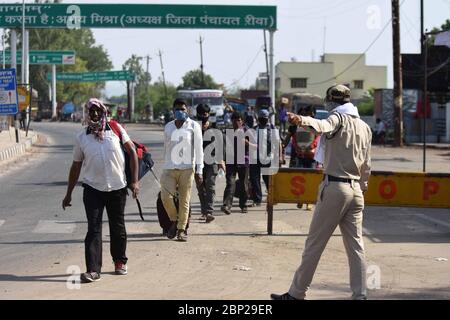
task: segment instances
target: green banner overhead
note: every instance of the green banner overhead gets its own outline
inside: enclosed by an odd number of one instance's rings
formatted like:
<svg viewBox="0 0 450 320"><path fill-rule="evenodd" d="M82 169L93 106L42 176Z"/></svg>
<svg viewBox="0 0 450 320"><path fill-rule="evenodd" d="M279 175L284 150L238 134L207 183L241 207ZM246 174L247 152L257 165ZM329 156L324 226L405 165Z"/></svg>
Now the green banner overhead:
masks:
<svg viewBox="0 0 450 320"><path fill-rule="evenodd" d="M25 4L25 28L67 28L71 29L84 28L191 28L228 29L261 29L276 30L276 6L215 5L169 5L147 4ZM22 26L22 4L0 4L0 27L11 28L17 28Z"/></svg>
<svg viewBox="0 0 450 320"><path fill-rule="evenodd" d="M135 81L135 75L129 71L125 71L121 70L122 71L113 71L91 72L85 72L63 73L56 73L56 81L67 81L88 82L111 81ZM49 72L47 75L47 80L50 81L52 76Z"/></svg>
<svg viewBox="0 0 450 320"><path fill-rule="evenodd" d="M70 65L75 64L75 51L49 51L33 50L29 50L29 63L33 65L44 64ZM18 49L16 56L16 64L22 64L22 52ZM11 51L5 51L5 63L10 65L11 61ZM0 60L3 56L3 51L0 51Z"/></svg>

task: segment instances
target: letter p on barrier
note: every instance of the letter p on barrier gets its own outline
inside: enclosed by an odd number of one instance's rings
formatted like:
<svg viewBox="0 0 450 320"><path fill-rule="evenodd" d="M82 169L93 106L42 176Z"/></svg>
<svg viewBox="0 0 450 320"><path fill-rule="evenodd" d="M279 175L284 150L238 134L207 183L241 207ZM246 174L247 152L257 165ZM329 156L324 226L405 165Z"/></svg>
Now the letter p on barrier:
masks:
<svg viewBox="0 0 450 320"><path fill-rule="evenodd" d="M437 182L433 181L426 181L424 182L423 193L423 200L429 200L431 195L434 195L438 193L439 189L439 185Z"/></svg>

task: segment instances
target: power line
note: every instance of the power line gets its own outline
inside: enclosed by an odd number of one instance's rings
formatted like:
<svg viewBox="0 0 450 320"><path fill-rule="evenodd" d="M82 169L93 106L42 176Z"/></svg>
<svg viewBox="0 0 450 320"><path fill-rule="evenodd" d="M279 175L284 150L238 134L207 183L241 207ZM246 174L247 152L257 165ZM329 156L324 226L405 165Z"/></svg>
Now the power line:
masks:
<svg viewBox="0 0 450 320"><path fill-rule="evenodd" d="M287 18L294 19L315 20L323 19L325 17L331 19L334 17L338 17L346 13L349 13L357 10L361 8L362 7L367 6L367 3L371 0L366 0L361 3L361 2L356 6L352 3L347 3L350 5L347 7L343 8L343 10L337 11L328 11L324 12L324 14L317 13L316 15L312 14L298 15L290 15L280 14L280 16Z"/></svg>
<svg viewBox="0 0 450 320"><path fill-rule="evenodd" d="M381 36L390 24L392 20L392 16L387 23L385 25L380 32L370 44L364 52L356 59L339 73L333 77L325 80L313 83L309 83L308 85L317 85L325 83L334 80L338 77L346 72L352 67L365 55ZM400 3L400 6L406 1L404 0Z"/></svg>
<svg viewBox="0 0 450 320"><path fill-rule="evenodd" d="M261 46L257 52L255 56L251 62L248 66L246 70L241 76L240 78L234 81L230 84L230 87L240 82L244 76L248 73L250 69L255 62L261 52L264 48L264 46Z"/></svg>
<svg viewBox="0 0 450 320"><path fill-rule="evenodd" d="M358 62L370 49L381 36L384 32L391 22L391 18L388 22L377 36L371 43L363 53L349 65L345 68L339 73L333 77L326 80L314 83L310 83L309 85L316 85L325 83L335 79L346 72Z"/></svg>
<svg viewBox="0 0 450 320"><path fill-rule="evenodd" d="M310 6L309 4L307 8L297 7L287 7L285 8L281 7L277 9L280 11L286 11L290 13L291 13L295 10L298 10L302 12L302 15L312 15L332 9L338 6L342 5L346 2L348 2L348 0L338 0L331 7L329 4L323 3L317 6Z"/></svg>

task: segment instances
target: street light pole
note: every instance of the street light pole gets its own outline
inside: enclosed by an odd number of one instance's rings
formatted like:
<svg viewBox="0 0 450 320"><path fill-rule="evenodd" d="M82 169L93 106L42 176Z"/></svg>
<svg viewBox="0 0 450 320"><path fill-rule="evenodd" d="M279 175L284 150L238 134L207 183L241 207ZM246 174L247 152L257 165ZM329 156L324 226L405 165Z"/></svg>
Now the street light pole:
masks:
<svg viewBox="0 0 450 320"><path fill-rule="evenodd" d="M23 0L22 3L22 58L21 71L21 75L22 83L26 84L25 79L25 54L26 56L25 48L26 50L25 43L25 0Z"/></svg>

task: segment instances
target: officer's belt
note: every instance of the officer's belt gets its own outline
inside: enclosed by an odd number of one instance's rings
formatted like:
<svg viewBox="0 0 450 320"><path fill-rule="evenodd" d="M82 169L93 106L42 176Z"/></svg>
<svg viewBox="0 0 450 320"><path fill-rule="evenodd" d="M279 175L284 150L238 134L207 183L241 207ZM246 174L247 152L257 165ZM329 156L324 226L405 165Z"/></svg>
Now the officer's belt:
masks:
<svg viewBox="0 0 450 320"><path fill-rule="evenodd" d="M325 175L324 178L324 179L326 178L329 180L327 181L336 182L340 182L349 183L351 184L354 179L344 178L337 177L329 175Z"/></svg>

